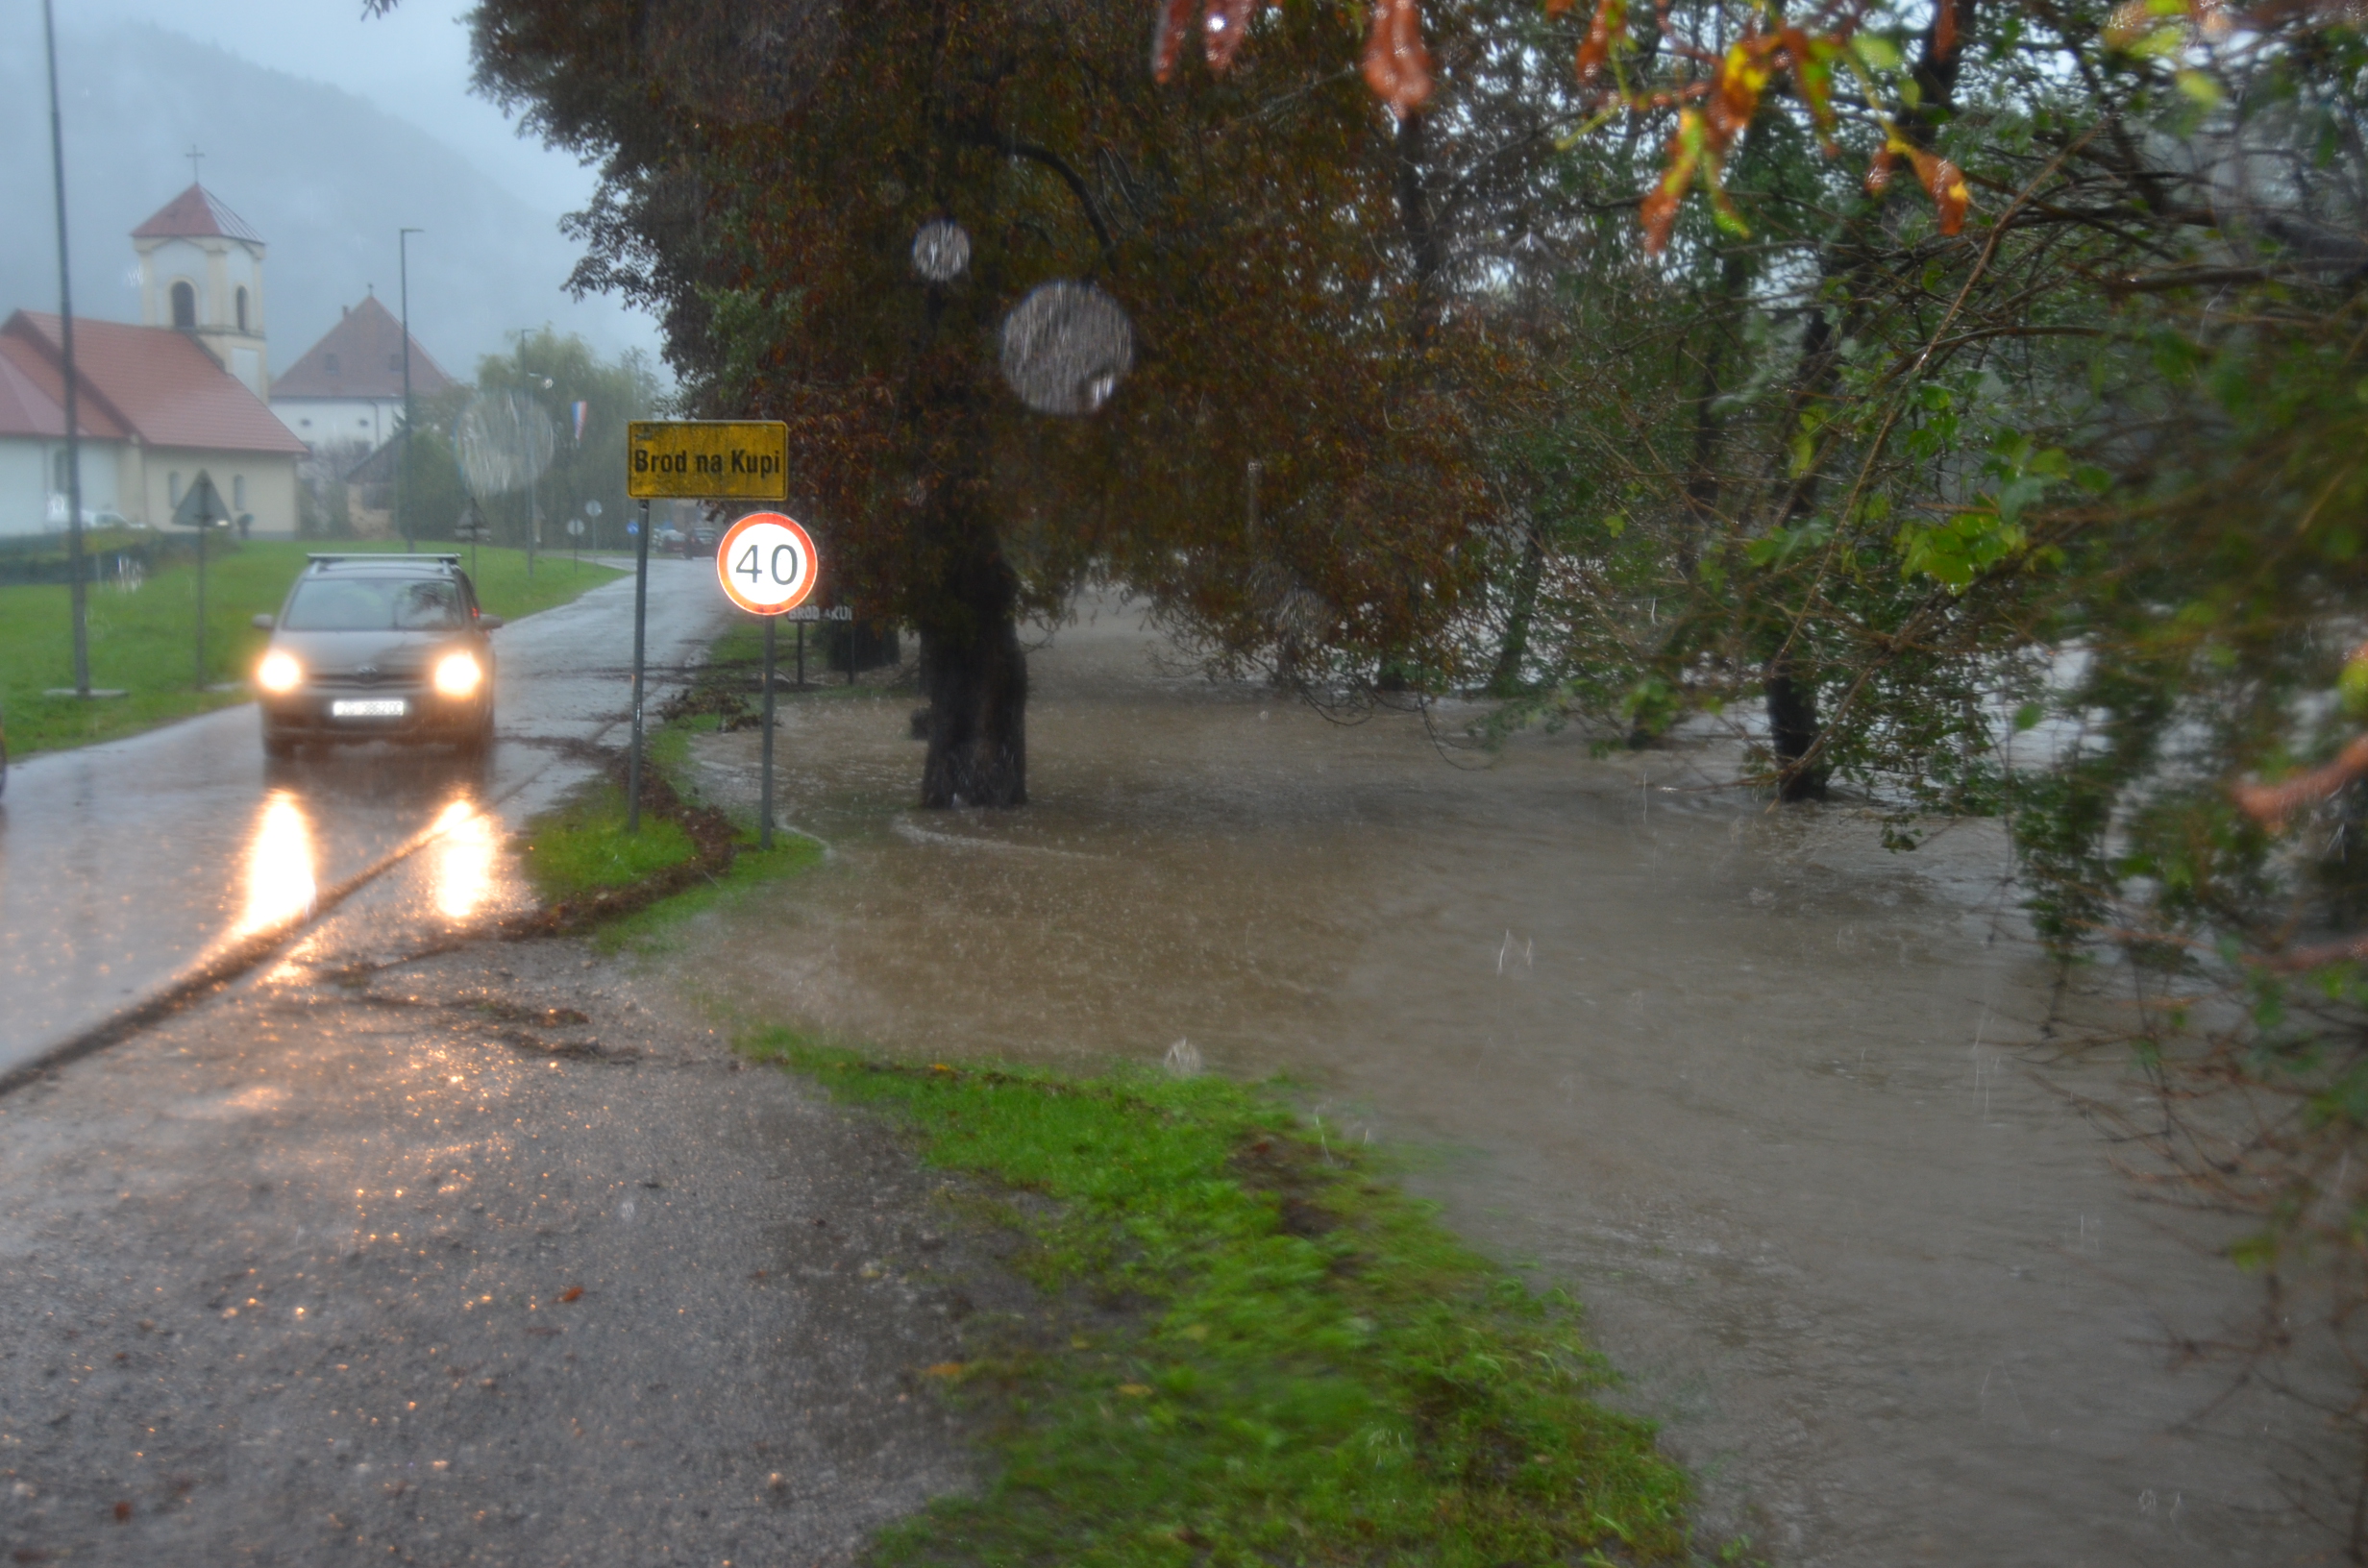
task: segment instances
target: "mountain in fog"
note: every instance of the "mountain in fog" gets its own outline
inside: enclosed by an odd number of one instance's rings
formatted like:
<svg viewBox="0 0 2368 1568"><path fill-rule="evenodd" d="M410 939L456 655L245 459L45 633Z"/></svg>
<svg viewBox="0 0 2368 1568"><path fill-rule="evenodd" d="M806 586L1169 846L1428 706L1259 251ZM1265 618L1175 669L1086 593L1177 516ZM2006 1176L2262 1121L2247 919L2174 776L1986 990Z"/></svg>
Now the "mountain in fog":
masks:
<svg viewBox="0 0 2368 1568"><path fill-rule="evenodd" d="M455 377L471 378L480 355L501 351L506 333L545 324L582 334L604 354L655 343L650 323L604 299L577 303L561 288L577 255L551 213L530 208L433 136L335 87L256 65L216 48L154 27L65 28L59 38L76 313L137 322L136 266L129 233L190 183L189 147L203 151L202 183L266 240L265 322L273 375L294 363L372 283L390 309L398 307L397 228L424 228L410 242L410 310L414 336ZM46 88L37 33L0 51L0 208L12 215L0 248L0 316L16 307L55 311L58 300Z"/></svg>

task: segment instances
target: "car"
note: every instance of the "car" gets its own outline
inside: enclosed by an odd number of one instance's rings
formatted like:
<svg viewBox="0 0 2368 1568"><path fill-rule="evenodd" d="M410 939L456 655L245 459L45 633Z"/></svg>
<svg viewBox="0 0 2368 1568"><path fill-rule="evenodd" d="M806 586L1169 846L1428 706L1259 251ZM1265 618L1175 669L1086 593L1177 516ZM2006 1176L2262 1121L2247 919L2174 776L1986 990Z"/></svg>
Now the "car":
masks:
<svg viewBox="0 0 2368 1568"><path fill-rule="evenodd" d="M444 743L480 756L489 749L494 732L494 658L488 635L504 624L501 617L483 613L458 555L311 554L277 616L256 616L255 625L273 633L253 675L259 696L263 749L270 758L291 757L302 744L379 741Z"/></svg>

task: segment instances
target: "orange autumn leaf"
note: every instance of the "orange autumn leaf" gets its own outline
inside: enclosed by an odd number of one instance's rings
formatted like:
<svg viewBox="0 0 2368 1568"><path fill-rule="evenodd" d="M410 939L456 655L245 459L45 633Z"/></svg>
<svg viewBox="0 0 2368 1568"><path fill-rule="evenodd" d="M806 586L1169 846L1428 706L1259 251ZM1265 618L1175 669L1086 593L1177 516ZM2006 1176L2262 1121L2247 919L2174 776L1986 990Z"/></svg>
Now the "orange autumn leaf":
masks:
<svg viewBox="0 0 2368 1568"><path fill-rule="evenodd" d="M1772 74L1766 57L1776 40L1763 37L1741 39L1730 47L1722 61L1716 84L1708 103L1707 129L1715 149L1722 152L1747 130Z"/></svg>
<svg viewBox="0 0 2368 1568"><path fill-rule="evenodd" d="M1920 182L1933 200L1936 211L1938 227L1942 234L1955 235L1961 232L1970 204L1970 193L1961 170L1951 160L1912 146L1906 150Z"/></svg>
<svg viewBox="0 0 2368 1568"><path fill-rule="evenodd" d="M1897 161L1896 154L1887 144L1873 155L1864 182L1864 188L1870 196L1881 196L1888 189Z"/></svg>
<svg viewBox="0 0 2368 1568"><path fill-rule="evenodd" d="M1608 61L1615 43L1625 40L1627 31L1627 0L1601 0L1576 56L1576 74L1581 86L1591 85ZM1548 14L1552 15L1568 5L1571 0L1562 0L1560 5L1549 4Z"/></svg>
<svg viewBox="0 0 2368 1568"><path fill-rule="evenodd" d="M1206 58L1213 70L1221 74L1227 70L1247 37L1253 15L1264 7L1268 0L1209 0L1204 26L1204 46Z"/></svg>
<svg viewBox="0 0 2368 1568"><path fill-rule="evenodd" d="M1639 210L1649 253L1659 254L1665 248L1684 194L1695 176L1702 158L1704 140L1701 116L1695 110L1681 110L1678 128L1671 136L1665 172L1654 190L1645 197Z"/></svg>
<svg viewBox="0 0 2368 1568"><path fill-rule="evenodd" d="M1196 0L1159 0L1159 10L1153 37L1151 64L1154 80L1164 84L1171 76L1192 24Z"/></svg>
<svg viewBox="0 0 2368 1568"><path fill-rule="evenodd" d="M561 1303L572 1303L581 1298L583 1294L583 1287L580 1286L573 1286L561 1292L556 1299Z"/></svg>
<svg viewBox="0 0 2368 1568"><path fill-rule="evenodd" d="M1362 61L1362 75L1370 88L1400 119L1421 108L1433 90L1432 61L1422 41L1419 11L1416 0L1375 0L1372 27Z"/></svg>

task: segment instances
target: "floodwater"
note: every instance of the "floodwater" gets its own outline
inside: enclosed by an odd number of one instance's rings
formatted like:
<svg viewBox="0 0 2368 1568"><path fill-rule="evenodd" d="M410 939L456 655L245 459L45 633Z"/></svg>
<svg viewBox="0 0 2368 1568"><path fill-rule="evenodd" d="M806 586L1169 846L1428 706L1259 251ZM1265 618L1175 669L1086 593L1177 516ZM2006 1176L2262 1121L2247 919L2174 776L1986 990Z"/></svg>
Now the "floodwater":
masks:
<svg viewBox="0 0 2368 1568"><path fill-rule="evenodd" d="M908 698L834 695L783 704L784 817L832 843L835 857L816 874L712 919L667 967L710 1004L925 1055L1155 1061L1181 1038L1226 1073L1288 1071L1311 1084L1328 1134L1397 1148L1455 1225L1498 1256L1580 1293L1596 1341L1627 1380L1611 1398L1663 1421L1666 1445L1701 1478L1703 1546L1743 1534L1776 1563L2234 1564L2318 1560L2326 1539L2297 1512L2293 1479L2331 1458L2319 1418L2215 1362L2179 1366L2171 1345L2225 1330L2258 1298L2211 1250L2226 1235L2142 1196L2064 1090L2130 1103L2145 1093L2117 1055L2060 1063L2032 1048L2055 977L2018 932L1995 830L1959 828L1905 857L1885 853L1866 815L1840 804L1777 812L1702 785L1703 755L1657 751L1593 760L1579 736L1522 737L1497 757L1441 754L1418 717L1392 713L1344 728L1272 695L1176 674L1138 616L1108 600L1032 657L1031 807L1011 814L917 812ZM753 796L753 735L707 742L718 783Z"/></svg>

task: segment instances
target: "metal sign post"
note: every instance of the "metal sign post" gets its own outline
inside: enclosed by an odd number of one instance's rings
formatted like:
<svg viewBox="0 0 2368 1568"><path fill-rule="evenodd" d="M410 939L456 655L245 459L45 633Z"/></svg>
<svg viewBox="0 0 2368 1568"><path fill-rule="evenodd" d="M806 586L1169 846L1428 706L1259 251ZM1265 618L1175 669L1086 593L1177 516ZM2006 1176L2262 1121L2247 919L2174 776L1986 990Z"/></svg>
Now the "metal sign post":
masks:
<svg viewBox="0 0 2368 1568"><path fill-rule="evenodd" d="M195 683L202 692L206 685L206 595L207 535L212 527L228 525L232 518L206 470L199 470L175 510L172 521L175 526L197 529L197 607L195 644Z"/></svg>
<svg viewBox="0 0 2368 1568"><path fill-rule="evenodd" d="M651 499L786 499L786 425L780 422L636 421L628 424L627 494L641 502L637 534L631 738L629 765L628 832L638 832L641 761L644 739L645 638ZM790 608L812 590L811 542L794 521L776 517L803 540L808 567L801 593L765 611L734 595L730 576L725 576L726 592L744 607L769 616ZM771 640L769 635L763 842L771 845ZM756 518L747 518L725 536L728 543ZM719 547L718 570L723 575L727 554ZM768 582L752 577L753 586L768 587Z"/></svg>
<svg viewBox="0 0 2368 1568"><path fill-rule="evenodd" d="M630 746L628 766L628 833L638 833L640 810L640 776L644 736L645 639L649 545L649 502L642 501L636 551L636 577L634 604Z"/></svg>
<svg viewBox="0 0 2368 1568"><path fill-rule="evenodd" d="M763 658L763 703L761 742L759 848L768 850L773 847L776 674L777 615L764 618Z"/></svg>
<svg viewBox="0 0 2368 1568"><path fill-rule="evenodd" d="M765 617L759 840L760 848L772 848L773 823L777 644L776 622L780 615L796 612L814 590L819 575L819 560L811 538L800 524L783 514L761 512L743 517L725 533L717 551L717 576L728 599L742 609Z"/></svg>

